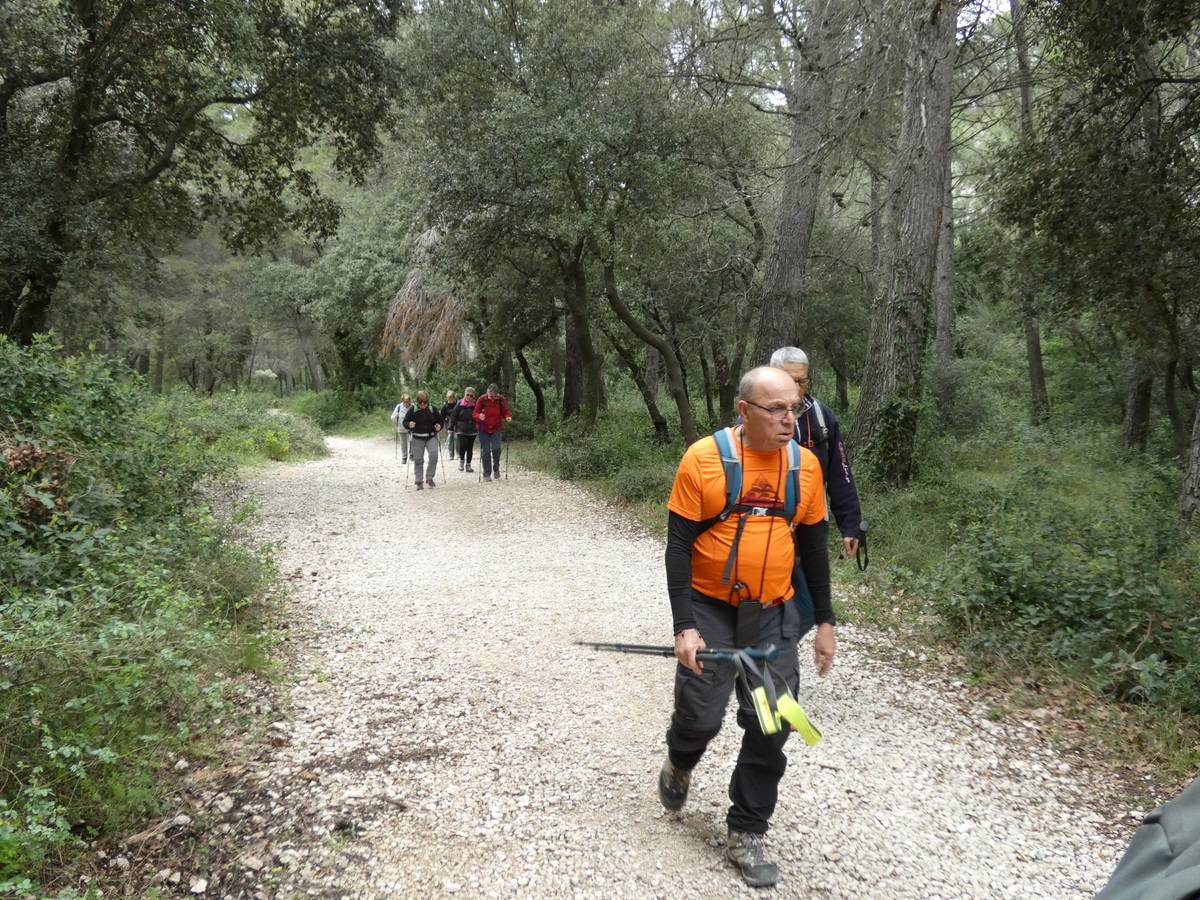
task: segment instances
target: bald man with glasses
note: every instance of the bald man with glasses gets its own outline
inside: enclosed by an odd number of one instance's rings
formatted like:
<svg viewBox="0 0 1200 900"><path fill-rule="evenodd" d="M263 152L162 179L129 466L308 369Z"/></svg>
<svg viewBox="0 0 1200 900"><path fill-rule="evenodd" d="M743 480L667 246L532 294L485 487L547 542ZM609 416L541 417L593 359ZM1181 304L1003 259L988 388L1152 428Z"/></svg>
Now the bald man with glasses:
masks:
<svg viewBox="0 0 1200 900"><path fill-rule="evenodd" d="M794 695L799 690L799 639L816 623L813 658L819 675L829 672L836 650L831 597L823 477L816 456L792 443L796 416L802 407L798 390L787 374L777 368L759 367L744 374L739 387L741 424L690 445L679 465L668 504L667 581L675 638L676 671L673 714L666 738L668 753L659 777L659 798L666 810L680 810L686 801L693 769L722 725L730 696L736 689L742 744L729 785L727 855L750 886L770 886L779 879L777 866L767 857L764 841L787 760L783 750L789 731L764 732L743 678L736 680L733 662L698 661L697 652L710 647L777 647L780 655L773 665ZM728 507L725 453L737 454L741 488L734 504Z"/></svg>

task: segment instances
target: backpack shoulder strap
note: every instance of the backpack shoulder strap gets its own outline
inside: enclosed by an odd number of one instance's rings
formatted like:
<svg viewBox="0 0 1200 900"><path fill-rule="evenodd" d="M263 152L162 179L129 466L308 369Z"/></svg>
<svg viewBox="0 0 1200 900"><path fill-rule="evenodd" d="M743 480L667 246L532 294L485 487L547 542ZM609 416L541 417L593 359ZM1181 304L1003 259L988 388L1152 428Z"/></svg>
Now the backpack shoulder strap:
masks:
<svg viewBox="0 0 1200 900"><path fill-rule="evenodd" d="M793 522L799 502L801 457L799 444L794 440L790 440L787 445L788 470L785 488L785 520L790 527Z"/></svg>
<svg viewBox="0 0 1200 900"><path fill-rule="evenodd" d="M716 515L704 520L700 524L700 534L706 531L728 518L741 497L742 473L741 461L737 454L732 437L732 429L726 428L715 432L713 436L725 476L725 507Z"/></svg>
<svg viewBox="0 0 1200 900"><path fill-rule="evenodd" d="M825 418L820 401L816 397L811 397L813 410L817 421L820 433L820 439L817 443L823 443L827 441L829 437L829 430L826 424Z"/></svg>
<svg viewBox="0 0 1200 900"><path fill-rule="evenodd" d="M742 487L742 464L733 443L732 429L724 428L714 433L714 438L725 475L725 491L726 497L725 506L718 518L719 521L725 519L740 499Z"/></svg>

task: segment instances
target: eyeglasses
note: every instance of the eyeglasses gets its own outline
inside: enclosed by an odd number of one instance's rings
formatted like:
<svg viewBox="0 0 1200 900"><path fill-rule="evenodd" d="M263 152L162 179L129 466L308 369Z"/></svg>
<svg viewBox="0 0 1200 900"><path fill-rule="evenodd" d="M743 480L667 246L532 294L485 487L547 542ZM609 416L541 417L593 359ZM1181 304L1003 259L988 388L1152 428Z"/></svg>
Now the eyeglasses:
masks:
<svg viewBox="0 0 1200 900"><path fill-rule="evenodd" d="M418 405L428 405L429 401L425 400L419 400L417 401Z"/></svg>
<svg viewBox="0 0 1200 900"><path fill-rule="evenodd" d="M807 387L810 383L810 379L807 377L802 377L798 378L792 378L795 384L800 387Z"/></svg>
<svg viewBox="0 0 1200 900"><path fill-rule="evenodd" d="M747 404L758 408L764 411L773 418L782 420L790 414L793 417L798 417L803 413L804 409L802 404L773 407L764 406L753 401L745 400Z"/></svg>

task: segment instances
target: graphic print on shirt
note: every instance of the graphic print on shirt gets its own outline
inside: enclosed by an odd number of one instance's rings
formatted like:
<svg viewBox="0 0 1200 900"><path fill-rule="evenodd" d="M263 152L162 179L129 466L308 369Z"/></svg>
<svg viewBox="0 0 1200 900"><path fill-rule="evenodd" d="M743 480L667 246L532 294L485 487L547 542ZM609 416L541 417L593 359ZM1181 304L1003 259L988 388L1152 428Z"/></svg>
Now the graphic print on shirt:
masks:
<svg viewBox="0 0 1200 900"><path fill-rule="evenodd" d="M750 505L775 509L782 509L785 505L783 501L779 496L775 485L771 484L765 475L760 474L749 489L742 494L741 502Z"/></svg>

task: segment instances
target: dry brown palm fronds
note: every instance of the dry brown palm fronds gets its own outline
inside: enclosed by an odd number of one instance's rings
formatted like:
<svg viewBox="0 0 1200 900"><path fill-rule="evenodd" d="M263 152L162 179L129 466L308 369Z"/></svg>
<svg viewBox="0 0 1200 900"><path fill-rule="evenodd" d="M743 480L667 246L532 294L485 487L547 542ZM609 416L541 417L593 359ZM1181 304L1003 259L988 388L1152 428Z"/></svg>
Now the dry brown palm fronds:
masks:
<svg viewBox="0 0 1200 900"><path fill-rule="evenodd" d="M455 364L462 352L464 325L464 307L462 301L447 288L434 271L433 254L442 240L442 233L434 226L416 238L413 265L408 276L392 301L381 339L381 355L385 358L399 353L401 362L425 373L435 359L444 364Z"/></svg>

